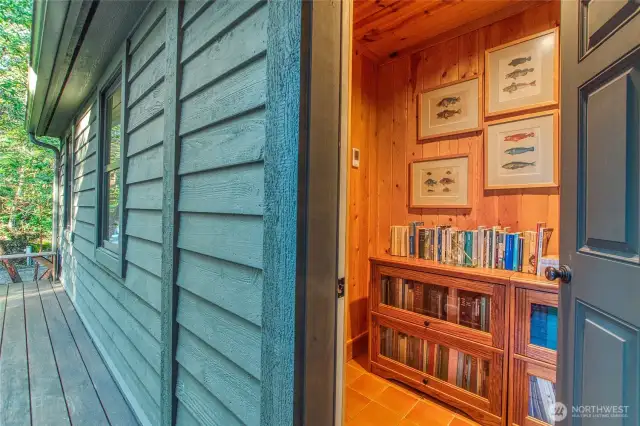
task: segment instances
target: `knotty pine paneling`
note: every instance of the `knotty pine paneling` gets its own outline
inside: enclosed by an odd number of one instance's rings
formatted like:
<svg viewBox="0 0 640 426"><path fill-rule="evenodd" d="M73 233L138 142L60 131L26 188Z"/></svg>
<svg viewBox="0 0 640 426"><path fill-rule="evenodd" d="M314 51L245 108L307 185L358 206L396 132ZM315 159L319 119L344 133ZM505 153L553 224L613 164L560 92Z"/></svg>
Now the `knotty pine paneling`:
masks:
<svg viewBox="0 0 640 426"><path fill-rule="evenodd" d="M483 133L420 143L417 138L417 95L422 91L441 84L484 73L484 51L489 48L558 26L560 19L559 2L549 2L504 20L386 63L378 64L365 54L366 50L355 44L352 65L350 147L360 148L360 168L354 169L349 162L347 244L347 270L348 286L347 342L348 358L366 349L367 313L369 281L369 256L389 251L390 225L405 225L414 220L422 220L428 226L449 224L464 229L495 225L508 226L517 231L535 229L536 222L543 221L555 229L550 245L550 253L558 253L559 191L554 188L498 190L485 191L483 187ZM412 160L456 153L469 153L472 165L473 209L412 209L408 207L409 164Z"/></svg>
<svg viewBox="0 0 640 426"><path fill-rule="evenodd" d="M559 25L559 3L552 1L512 17L379 66L377 109L378 157L386 159L377 164L378 183L377 200L370 200L371 205L378 205L374 253L383 253L389 249L389 225L404 225L413 220L423 220L426 226L452 225L466 230L482 225L490 226L494 225L509 226L515 231L535 229L536 222L543 220L556 229L550 247L550 253L558 253L559 189L520 189L487 191L483 189L483 133L422 143L417 140L417 96L422 91L438 85L477 75L482 78L484 70L484 51L489 48L549 29ZM472 165L473 209L409 209L408 204L408 165L413 160L455 153L469 153Z"/></svg>

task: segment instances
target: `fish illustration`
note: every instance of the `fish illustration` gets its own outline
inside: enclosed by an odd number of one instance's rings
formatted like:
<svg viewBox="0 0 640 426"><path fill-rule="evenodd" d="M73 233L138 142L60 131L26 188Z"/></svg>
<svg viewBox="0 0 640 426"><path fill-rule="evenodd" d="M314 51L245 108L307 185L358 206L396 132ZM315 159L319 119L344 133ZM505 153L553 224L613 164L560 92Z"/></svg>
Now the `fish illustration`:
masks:
<svg viewBox="0 0 640 426"><path fill-rule="evenodd" d="M532 82L528 83L518 83L512 82L512 84L503 88L503 91L508 93L512 93L527 86L535 86L537 81L533 80Z"/></svg>
<svg viewBox="0 0 640 426"><path fill-rule="evenodd" d="M447 177L442 177L439 182L444 185L448 185L456 182L455 181L455 180L451 178Z"/></svg>
<svg viewBox="0 0 640 426"><path fill-rule="evenodd" d="M450 118L457 114L461 114L461 109L454 110L450 110L446 109L436 114L438 119L442 119L446 119L445 120Z"/></svg>
<svg viewBox="0 0 640 426"><path fill-rule="evenodd" d="M508 163L502 165L502 167L503 168L510 170L514 170L523 168L531 166L535 166L535 162L527 162L516 161Z"/></svg>
<svg viewBox="0 0 640 426"><path fill-rule="evenodd" d="M530 146L532 147L518 147L510 148L504 151L504 153L511 155L517 155L532 151L535 151L535 146Z"/></svg>
<svg viewBox="0 0 640 426"><path fill-rule="evenodd" d="M529 57L519 57L512 60L508 65L515 67L531 60L531 56L527 56Z"/></svg>
<svg viewBox="0 0 640 426"><path fill-rule="evenodd" d="M426 185L430 186L434 186L438 183L437 182L436 180L429 178L431 179L426 180L425 183Z"/></svg>
<svg viewBox="0 0 640 426"><path fill-rule="evenodd" d="M462 99L459 97L446 97L442 99L437 103L438 108L439 107L443 107L445 108L449 106L449 105L453 105L460 101Z"/></svg>
<svg viewBox="0 0 640 426"><path fill-rule="evenodd" d="M531 133L519 133L511 135L505 137L504 140L505 141L517 142L523 139L536 136L534 132L529 132Z"/></svg>
<svg viewBox="0 0 640 426"><path fill-rule="evenodd" d="M432 174L432 172L427 172L426 174L429 176L433 175Z"/></svg>
<svg viewBox="0 0 640 426"><path fill-rule="evenodd" d="M509 73L504 77L509 78L516 79L519 77L525 76L529 73L533 72L535 68L525 68L523 69L517 69Z"/></svg>
<svg viewBox="0 0 640 426"><path fill-rule="evenodd" d="M450 188L446 187L443 189L443 192L447 193L451 191Z"/></svg>
<svg viewBox="0 0 640 426"><path fill-rule="evenodd" d="M453 173L449 170L447 170L446 173L448 175L452 174Z"/></svg>
<svg viewBox="0 0 640 426"><path fill-rule="evenodd" d="M428 189L427 192L430 193L435 192L435 190L433 189Z"/></svg>

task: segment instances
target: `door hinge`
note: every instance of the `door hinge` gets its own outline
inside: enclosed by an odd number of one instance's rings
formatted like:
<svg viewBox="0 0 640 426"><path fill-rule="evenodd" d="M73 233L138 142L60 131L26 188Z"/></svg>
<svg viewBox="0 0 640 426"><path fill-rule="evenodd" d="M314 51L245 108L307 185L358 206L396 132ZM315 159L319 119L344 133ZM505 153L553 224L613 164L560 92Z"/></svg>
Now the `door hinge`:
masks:
<svg viewBox="0 0 640 426"><path fill-rule="evenodd" d="M337 279L337 297L340 298L344 297L345 289L345 279L344 277Z"/></svg>

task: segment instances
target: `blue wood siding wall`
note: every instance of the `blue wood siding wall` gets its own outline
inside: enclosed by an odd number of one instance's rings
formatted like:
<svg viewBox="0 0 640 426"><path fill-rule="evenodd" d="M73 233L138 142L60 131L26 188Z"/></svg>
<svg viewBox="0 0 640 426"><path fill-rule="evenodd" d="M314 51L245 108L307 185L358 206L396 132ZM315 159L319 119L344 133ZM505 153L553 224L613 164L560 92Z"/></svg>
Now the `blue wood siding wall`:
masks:
<svg viewBox="0 0 640 426"><path fill-rule="evenodd" d="M169 424L160 404L167 392L161 377L169 370L176 379L174 409L177 425L250 425L287 423L292 419L294 268L281 263L273 278L281 277L280 288L291 301L273 301L278 295L263 290L265 257L269 243L265 243L265 184L280 192L285 182L265 182L265 155L267 136L267 52L269 15L299 19L300 3L292 7L298 14L282 15L264 0L196 0L183 3L179 54L169 58L174 34L167 33L173 12L166 2L153 2L127 41L126 100L127 174L123 187L126 219L124 233L125 279L116 277L94 259L96 215L97 153L99 144L97 92L87 103L74 128L72 232L63 237L63 282L107 364L143 424ZM175 279L177 336L174 365L168 367L164 358L171 345L165 332L162 289L174 278L163 276L162 259L167 253L163 241L163 208L173 204L162 191L170 183L163 156L171 108L164 105L172 87L178 89L178 139L175 170L177 188L176 267ZM290 190L285 204L295 204L295 181L297 122L294 127L272 130L274 145L287 138L286 186ZM297 120L298 88L294 83L286 101L274 87L275 103ZM295 209L285 208L292 216L279 223L277 206L270 216L277 239L295 223ZM295 230L283 246L289 260L295 258ZM299 52L289 49L294 58L278 56L292 71L299 62ZM271 320L269 334L263 328L263 313L271 315L270 309L282 311ZM177 87L172 84L171 59L179 59ZM274 344L263 347L263 336L274 337ZM60 174L64 183L64 163L70 160L62 156ZM264 366L279 373L265 372L268 382L262 380ZM299 31L290 38L291 44L299 43ZM283 121L280 109L270 119ZM286 36L274 27L274 39ZM282 359L277 352L292 351Z"/></svg>
<svg viewBox="0 0 640 426"><path fill-rule="evenodd" d="M187 2L184 9L181 57L182 73L179 98L181 111L179 123L180 147L179 177L178 292L177 321L179 325L176 358L178 362L176 395L178 399L177 420L178 425L257 425L260 421L261 339L263 272L263 225L266 74L266 53L268 8L266 2L219 0L213 3Z"/></svg>
<svg viewBox="0 0 640 426"><path fill-rule="evenodd" d="M129 70L125 70L128 87L126 134L128 138L128 150L120 154L128 157L127 179L122 188L126 195L126 226L125 279L118 278L102 267L94 258L96 209L96 182L101 177L97 169L97 150L99 145L97 89L87 113L79 118L75 127L74 180L73 184L72 233L63 238L62 248L64 261L62 279L80 314L117 381L142 423L157 425L160 421L160 363L161 351L160 328L160 296L162 177L163 103L165 65L164 48L166 37L164 18L165 2L156 2L147 12L127 42Z"/></svg>

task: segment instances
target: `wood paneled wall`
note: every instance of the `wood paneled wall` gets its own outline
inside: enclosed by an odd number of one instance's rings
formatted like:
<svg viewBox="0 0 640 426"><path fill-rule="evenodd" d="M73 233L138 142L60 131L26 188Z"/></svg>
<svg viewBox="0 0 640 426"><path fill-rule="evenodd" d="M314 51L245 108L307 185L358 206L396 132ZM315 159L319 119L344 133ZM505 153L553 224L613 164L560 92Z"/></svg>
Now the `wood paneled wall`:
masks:
<svg viewBox="0 0 640 426"><path fill-rule="evenodd" d="M361 149L360 169L349 168L348 276L349 282L347 339L356 339L366 333L367 321L366 313L369 269L368 256L388 252L390 225L406 225L409 221L422 220L426 226L451 225L464 229L495 225L508 226L515 231L535 229L536 222L543 221L556 229L550 244L550 253L558 253L559 190L555 188L495 190L483 190L483 133L422 143L417 138L417 96L421 91L449 82L476 75L484 77L484 53L486 49L558 26L560 21L560 3L555 1L542 4L512 17L406 56L378 65L362 55L355 45L352 76L351 145ZM408 166L413 160L455 153L469 153L472 166L473 205L472 209L409 209L408 204ZM372 87L375 78L378 87Z"/></svg>
<svg viewBox="0 0 640 426"><path fill-rule="evenodd" d="M352 148L360 149L360 168L353 168L349 159L348 184L347 263L348 284L347 297L348 308L347 327L347 343L348 359L354 353L366 352L367 344L367 313L369 273L368 258L373 251L372 246L375 240L375 204L371 204L377 190L377 181L375 175L375 169L377 145L376 132L377 122L376 111L378 78L377 77L377 66L372 59L365 56L359 48L355 45L352 62L351 111L349 156Z"/></svg>

